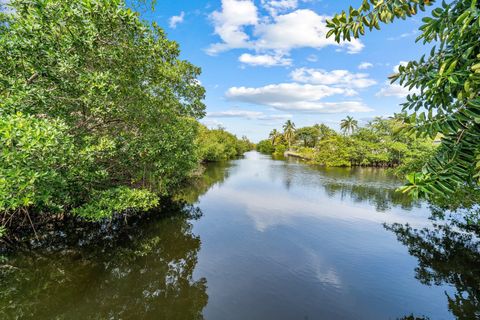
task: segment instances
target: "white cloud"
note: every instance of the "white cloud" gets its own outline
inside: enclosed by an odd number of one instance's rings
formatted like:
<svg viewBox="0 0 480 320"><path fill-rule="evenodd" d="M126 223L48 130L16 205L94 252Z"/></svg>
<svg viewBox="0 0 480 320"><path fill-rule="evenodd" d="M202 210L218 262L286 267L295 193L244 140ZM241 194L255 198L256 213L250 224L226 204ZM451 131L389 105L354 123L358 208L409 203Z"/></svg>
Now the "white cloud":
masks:
<svg viewBox="0 0 480 320"><path fill-rule="evenodd" d="M324 85L301 84L295 83L283 83L279 84L274 84L256 88L242 87L232 87L226 93L227 99L237 101L262 105L271 107L277 110L319 113L367 112L372 110L360 101L350 101L326 102L320 101L324 98L336 95L349 96L355 95L356 91L348 88L332 87Z"/></svg>
<svg viewBox="0 0 480 320"><path fill-rule="evenodd" d="M267 54L259 55L253 55L248 53L244 53L239 57L239 61L245 64L256 66L272 67L273 66L287 66L291 65L292 61L291 59L283 57L282 55L271 55Z"/></svg>
<svg viewBox="0 0 480 320"><path fill-rule="evenodd" d="M358 69L363 70L365 70L369 68L373 67L373 64L369 62L361 62L363 63L359 64Z"/></svg>
<svg viewBox="0 0 480 320"><path fill-rule="evenodd" d="M255 111L239 110L230 110L226 111L216 112L211 112L207 113L207 117L216 118L246 118L251 119L256 118L263 115L263 114L264 113Z"/></svg>
<svg viewBox="0 0 480 320"><path fill-rule="evenodd" d="M316 62L318 61L318 57L314 54L312 54L307 57L307 61L312 62Z"/></svg>
<svg viewBox="0 0 480 320"><path fill-rule="evenodd" d="M267 115L262 112L257 111L239 110L226 110L228 111L212 112L207 113L207 117L212 118L243 118L257 120L283 120L291 118L293 116L290 114L279 114Z"/></svg>
<svg viewBox="0 0 480 320"><path fill-rule="evenodd" d="M261 120L284 120L289 119L293 117L293 115L289 114L276 114L272 115L265 115L258 119Z"/></svg>
<svg viewBox="0 0 480 320"><path fill-rule="evenodd" d="M391 97L404 98L409 94L418 93L419 91L418 90L414 88L411 90L408 89L408 87L404 87L401 85L396 83L392 84L387 81L384 86L380 91L376 93L376 96L385 97Z"/></svg>
<svg viewBox="0 0 480 320"><path fill-rule="evenodd" d="M215 28L215 33L221 38L223 42L213 44L207 49L207 53L213 55L217 54L220 52L236 48L247 48L251 47L249 36L244 29L245 26L254 25L258 24L257 8L252 0L222 0L222 10L213 12L210 17L214 24Z"/></svg>
<svg viewBox="0 0 480 320"><path fill-rule="evenodd" d="M273 16L277 15L278 13L283 12L290 9L296 9L298 5L298 0L261 0L261 3L264 8Z"/></svg>
<svg viewBox="0 0 480 320"><path fill-rule="evenodd" d="M290 75L294 81L313 84L332 85L337 87L358 88L365 88L376 84L376 81L370 78L368 74L364 73L352 73L347 70L337 70L327 71L320 69L301 68L293 70Z"/></svg>
<svg viewBox="0 0 480 320"><path fill-rule="evenodd" d="M318 85L291 83L278 83L256 88L248 87L233 87L227 90L226 96L228 99L250 103L254 103L274 106L278 102L286 103L300 101L298 100L314 101L337 94L342 94L353 95L357 92L341 88L335 88L323 85Z"/></svg>
<svg viewBox="0 0 480 320"><path fill-rule="evenodd" d="M220 11L215 11L209 16L215 28L214 33L219 36L222 41L211 45L206 49L207 54L214 55L232 49L242 49L255 50L257 55L266 53L270 55L281 56L288 55L291 50L304 47L319 49L329 46L336 46L352 54L360 52L364 46L357 38L349 42L336 43L333 38L326 38L327 29L326 22L327 16L319 15L310 9L300 9L284 14L276 14L279 12L296 8L298 1L285 0L271 1L262 1L263 5L269 7L270 16L259 17L257 8L252 0L222 0L222 7ZM251 27L251 31L247 31L246 27Z"/></svg>
<svg viewBox="0 0 480 320"><path fill-rule="evenodd" d="M221 122L215 119L204 118L200 120L201 123L209 128L213 128L224 127L224 124Z"/></svg>
<svg viewBox="0 0 480 320"><path fill-rule="evenodd" d="M370 108L361 101L349 101L327 102L320 102L300 101L290 104L278 105L275 109L286 111L295 111L311 113L320 113L324 114L333 113L346 113L367 112L374 111Z"/></svg>
<svg viewBox="0 0 480 320"><path fill-rule="evenodd" d="M169 24L170 28L176 29L174 28L176 28L178 24L183 23L185 14L183 11L177 16L172 16L169 20Z"/></svg>
<svg viewBox="0 0 480 320"><path fill-rule="evenodd" d="M333 38L326 38L326 34L328 30L326 23L327 16L321 16L311 10L305 9L300 9L287 14L275 16L273 22L261 23L256 26L254 34L259 38L255 43L256 50L275 50L285 52L298 48L309 47L319 49L332 45L342 47L346 49L348 53L357 53L363 49L364 45L358 40L354 39L350 42L343 42L340 44L336 43Z"/></svg>

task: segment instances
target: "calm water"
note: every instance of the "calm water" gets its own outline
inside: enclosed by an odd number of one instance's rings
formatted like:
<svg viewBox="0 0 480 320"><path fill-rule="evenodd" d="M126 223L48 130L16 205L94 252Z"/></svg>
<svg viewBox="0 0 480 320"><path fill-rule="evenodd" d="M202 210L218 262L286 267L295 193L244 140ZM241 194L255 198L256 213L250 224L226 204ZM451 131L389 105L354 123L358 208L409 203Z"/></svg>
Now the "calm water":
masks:
<svg viewBox="0 0 480 320"><path fill-rule="evenodd" d="M276 160L252 151L244 159L210 166L203 177L182 195L194 206L173 204L158 214L163 218L154 218L134 228L128 233L112 240L85 245L83 240L60 251L38 250L4 258L1 276L0 312L1 318L50 319L339 319L399 319L411 315L433 319L472 319L479 317L480 293L480 251L477 238L429 220L430 211L427 206L412 201L394 192L399 183L384 171L371 169L321 169L290 160Z"/></svg>

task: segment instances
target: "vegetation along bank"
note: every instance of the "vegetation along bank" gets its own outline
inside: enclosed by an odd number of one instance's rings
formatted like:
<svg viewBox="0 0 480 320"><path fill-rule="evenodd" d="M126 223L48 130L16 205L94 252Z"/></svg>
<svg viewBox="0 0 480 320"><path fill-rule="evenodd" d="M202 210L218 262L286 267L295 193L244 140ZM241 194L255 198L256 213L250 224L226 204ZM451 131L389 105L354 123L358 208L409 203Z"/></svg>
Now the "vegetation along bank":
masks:
<svg viewBox="0 0 480 320"><path fill-rule="evenodd" d="M222 129L209 130L197 122L204 116L205 106L203 102L205 91L197 79L201 69L179 58L180 51L177 43L168 39L162 29L144 21L121 0L45 1L31 1L13 0L7 10L0 10L0 143L0 231L6 239L14 240L17 234L26 228L36 232L49 220L75 219L93 222L111 218L114 213L125 212L134 215L158 206L161 196L170 196L188 179L197 172L201 162L224 160L236 157L252 147L250 141L239 139Z"/></svg>

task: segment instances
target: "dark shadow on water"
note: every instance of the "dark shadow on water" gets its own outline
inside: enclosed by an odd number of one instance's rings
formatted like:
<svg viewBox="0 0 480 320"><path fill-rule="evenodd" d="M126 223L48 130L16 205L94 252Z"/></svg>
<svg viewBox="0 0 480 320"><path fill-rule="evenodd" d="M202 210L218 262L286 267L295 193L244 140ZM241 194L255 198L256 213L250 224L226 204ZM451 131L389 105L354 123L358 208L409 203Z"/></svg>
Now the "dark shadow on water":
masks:
<svg viewBox="0 0 480 320"><path fill-rule="evenodd" d="M177 196L177 198L192 204L197 202L200 196L206 193L208 190L216 185L220 185L228 178L230 173L228 169L233 166L233 161L221 161L223 162L209 163L205 164L203 173L199 176L195 178L190 180L186 186L181 190Z"/></svg>
<svg viewBox="0 0 480 320"><path fill-rule="evenodd" d="M94 224L82 223L74 219L67 219L46 227L40 235L40 241L32 238L12 250L3 244L0 257L0 319L203 319L202 312L208 301L206 278L193 279L193 273L196 267L201 243L200 237L192 232L192 221L202 217L200 209L192 204L213 186L223 182L228 176L228 168L232 166L231 161L206 165L203 174L189 183L175 200L163 199L161 207L139 216L130 216L127 220L118 215L113 221Z"/></svg>
<svg viewBox="0 0 480 320"><path fill-rule="evenodd" d="M354 202L363 203L367 203L375 207L376 211L383 212L387 211L393 207L399 207L404 210L410 210L421 207L421 202L413 200L410 196L395 191L403 183L393 176L388 170L380 168L358 167L345 168L343 167L324 167L316 165L307 165L304 161L294 158L288 158L284 161L283 176L283 181L286 188L289 189L293 186L298 185L312 185L320 187L324 189L326 195L331 198L338 197L342 200L350 199ZM297 171L308 171L303 174L299 175ZM313 179L308 178L313 175Z"/></svg>
<svg viewBox="0 0 480 320"><path fill-rule="evenodd" d="M409 197L396 191L394 188L389 189L387 188L380 188L375 186L337 182L333 182L325 183L325 191L330 197L339 196L342 200L347 197L351 199L355 202L361 203L365 202L375 207L376 211L384 212L394 207L399 207L405 210L411 210L416 207L420 207L420 203L413 200Z"/></svg>
<svg viewBox="0 0 480 320"><path fill-rule="evenodd" d="M407 224L397 224L385 225L386 229L395 233L399 241L407 247L410 254L418 260L418 266L415 270L416 278L424 285L449 285L456 289L453 295L445 293L449 310L458 320L480 319L480 228L464 225L457 223L453 225L447 224L434 224L432 228L416 229Z"/></svg>
<svg viewBox="0 0 480 320"><path fill-rule="evenodd" d="M0 271L0 280L2 287L0 294L0 318L5 319L186 319L203 319L202 312L208 301L208 296L206 292L207 282L205 278L193 279L192 275L197 263L197 257L201 244L200 238L192 233L191 219L198 219L202 214L196 207L180 204L173 204L168 208L163 208L163 217L152 217L147 224L145 220L134 229L107 237L103 237L84 245L68 246L64 244L60 250L43 249L21 253L4 258Z"/></svg>

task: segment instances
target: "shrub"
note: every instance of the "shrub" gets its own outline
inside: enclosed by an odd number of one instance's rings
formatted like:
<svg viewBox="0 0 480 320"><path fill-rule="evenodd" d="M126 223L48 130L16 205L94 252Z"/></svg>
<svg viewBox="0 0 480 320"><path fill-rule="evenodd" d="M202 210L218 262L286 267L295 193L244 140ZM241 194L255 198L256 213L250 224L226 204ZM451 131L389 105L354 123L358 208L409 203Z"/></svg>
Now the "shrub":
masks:
<svg viewBox="0 0 480 320"><path fill-rule="evenodd" d="M155 207L159 204L159 199L157 195L147 190L137 189L131 189L127 187L120 187L93 193L91 201L77 208L72 211L73 215L79 216L91 221L96 221L111 217L113 213L121 213L127 210L132 210L136 212L146 211Z"/></svg>
<svg viewBox="0 0 480 320"><path fill-rule="evenodd" d="M71 200L68 190L69 183L68 178L69 170L74 163L75 156L72 138L67 132L67 127L60 121L49 121L18 113L13 115L5 115L0 118L0 207L0 211L16 212L32 206L54 208L59 209Z"/></svg>
<svg viewBox="0 0 480 320"><path fill-rule="evenodd" d="M263 140L256 144L256 150L262 153L268 154L272 154L275 150L270 140Z"/></svg>

